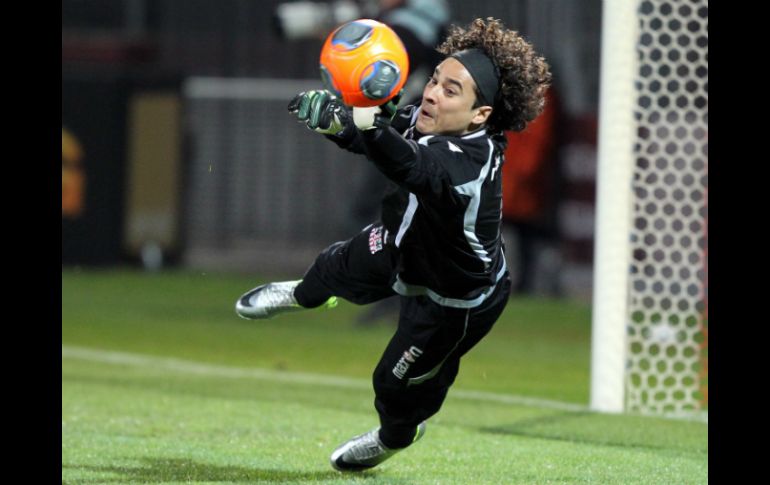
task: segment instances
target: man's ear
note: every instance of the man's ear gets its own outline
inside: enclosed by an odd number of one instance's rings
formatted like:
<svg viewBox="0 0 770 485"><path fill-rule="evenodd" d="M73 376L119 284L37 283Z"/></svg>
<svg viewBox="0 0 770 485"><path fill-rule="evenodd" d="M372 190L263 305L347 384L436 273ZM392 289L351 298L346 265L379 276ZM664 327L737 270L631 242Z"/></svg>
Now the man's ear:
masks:
<svg viewBox="0 0 770 485"><path fill-rule="evenodd" d="M491 106L482 106L475 109L476 113L473 118L471 122L475 125L481 125L485 123L491 114L493 109Z"/></svg>

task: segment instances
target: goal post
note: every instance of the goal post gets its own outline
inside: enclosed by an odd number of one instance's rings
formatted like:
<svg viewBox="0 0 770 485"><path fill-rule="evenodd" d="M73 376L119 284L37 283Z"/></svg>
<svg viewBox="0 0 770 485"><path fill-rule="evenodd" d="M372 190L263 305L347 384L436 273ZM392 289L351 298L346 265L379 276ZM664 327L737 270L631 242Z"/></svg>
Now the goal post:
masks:
<svg viewBox="0 0 770 485"><path fill-rule="evenodd" d="M591 409L608 412L621 412L624 406L625 344L625 327L621 322L626 321L630 255L629 246L630 222L632 211L631 185L633 166L634 121L633 114L635 99L633 84L637 63L633 54L637 37L636 0L604 1L601 49L602 55L601 66L598 147L597 191L595 239L591 380Z"/></svg>
<svg viewBox="0 0 770 485"><path fill-rule="evenodd" d="M704 0L604 0L603 7L595 242L590 407L597 411L681 416L702 415L708 408L707 230L708 144L708 2Z"/></svg>

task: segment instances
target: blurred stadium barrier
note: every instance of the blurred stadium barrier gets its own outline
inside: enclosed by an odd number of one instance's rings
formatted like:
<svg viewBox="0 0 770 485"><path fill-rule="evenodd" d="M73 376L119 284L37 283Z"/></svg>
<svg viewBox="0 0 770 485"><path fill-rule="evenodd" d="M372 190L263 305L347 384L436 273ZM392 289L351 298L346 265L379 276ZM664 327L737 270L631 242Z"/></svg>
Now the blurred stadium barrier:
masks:
<svg viewBox="0 0 770 485"><path fill-rule="evenodd" d="M351 214L366 171L374 169L365 159L340 149L322 136L311 132L286 111L288 101L300 91L321 88L318 80L216 78L191 77L184 85L190 150L186 184L186 246L185 263L190 267L297 274L305 270L320 250L336 240L348 237L358 228ZM380 198L378 192L369 197Z"/></svg>

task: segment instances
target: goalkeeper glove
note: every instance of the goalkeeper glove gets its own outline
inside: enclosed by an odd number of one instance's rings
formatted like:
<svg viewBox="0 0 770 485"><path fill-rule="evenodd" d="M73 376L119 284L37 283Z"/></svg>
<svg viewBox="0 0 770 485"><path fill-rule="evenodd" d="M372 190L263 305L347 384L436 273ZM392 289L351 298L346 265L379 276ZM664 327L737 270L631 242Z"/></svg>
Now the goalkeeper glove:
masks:
<svg viewBox="0 0 770 485"><path fill-rule="evenodd" d="M331 92L324 90L311 90L297 95L289 103L288 108L289 112L295 113L300 121L305 121L308 128L320 133L330 135L341 135L344 130L353 125L350 112Z"/></svg>
<svg viewBox="0 0 770 485"><path fill-rule="evenodd" d="M353 108L353 119L356 126L362 130L367 130L375 128L384 128L390 125L397 112L399 102L404 92L403 88L398 94L385 103L378 106L362 108L356 107Z"/></svg>

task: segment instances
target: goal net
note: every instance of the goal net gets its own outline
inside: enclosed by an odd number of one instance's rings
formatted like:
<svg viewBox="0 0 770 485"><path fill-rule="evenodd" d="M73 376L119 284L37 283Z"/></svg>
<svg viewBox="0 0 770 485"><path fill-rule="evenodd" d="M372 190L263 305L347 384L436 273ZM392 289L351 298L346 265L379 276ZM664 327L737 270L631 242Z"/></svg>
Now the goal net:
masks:
<svg viewBox="0 0 770 485"><path fill-rule="evenodd" d="M600 106L599 153L593 307L591 408L602 411L685 416L707 416L708 402L708 2L704 0L616 0L604 1Z"/></svg>

